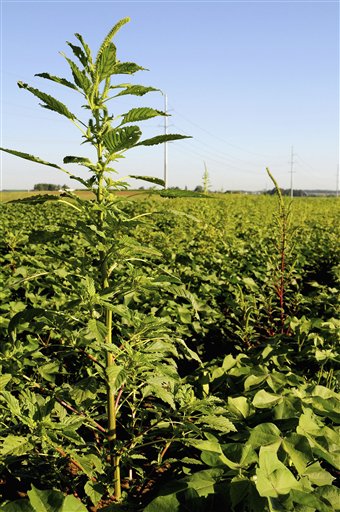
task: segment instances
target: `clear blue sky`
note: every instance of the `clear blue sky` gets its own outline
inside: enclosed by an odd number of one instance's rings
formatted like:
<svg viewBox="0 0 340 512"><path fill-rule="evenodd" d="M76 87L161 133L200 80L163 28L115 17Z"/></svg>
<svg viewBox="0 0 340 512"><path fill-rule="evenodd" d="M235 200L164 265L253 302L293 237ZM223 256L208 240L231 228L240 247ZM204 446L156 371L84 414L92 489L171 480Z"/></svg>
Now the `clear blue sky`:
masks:
<svg viewBox="0 0 340 512"><path fill-rule="evenodd" d="M2 146L34 154L44 159L60 164L64 155L89 155L89 149L79 145L80 136L76 128L65 118L40 107L37 98L16 86L17 80L21 80L55 96L77 112L77 93L33 75L45 71L66 78L70 76L68 66L58 51L72 55L65 41L76 42L73 33L80 32L93 50L97 50L108 31L120 18L130 16L131 22L123 27L115 39L119 59L136 62L151 71L137 73L131 81L159 88L168 94L169 132L188 134L194 138L168 144L169 185L193 188L201 183L205 161L208 168L212 190L238 189L261 190L271 186L264 169L268 165L283 187L290 187L290 150L294 145L294 187L299 188L335 188L337 166L339 158L339 3L335 1L252 1L216 2L182 1L176 2L46 1L2 1L2 97L1 102ZM62 173L2 153L2 188L31 188L37 182L70 183ZM163 177L163 146L130 151L118 167L120 174L141 174ZM138 104L163 109L163 96L153 92L139 100L128 96L110 104L112 112L120 115ZM162 133L162 117L144 124L146 137Z"/></svg>

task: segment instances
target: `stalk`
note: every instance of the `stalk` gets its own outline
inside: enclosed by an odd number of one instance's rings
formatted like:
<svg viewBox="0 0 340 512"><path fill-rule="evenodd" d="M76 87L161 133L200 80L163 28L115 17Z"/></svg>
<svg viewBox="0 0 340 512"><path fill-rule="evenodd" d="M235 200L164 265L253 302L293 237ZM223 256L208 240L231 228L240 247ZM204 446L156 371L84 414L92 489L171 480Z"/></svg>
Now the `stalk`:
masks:
<svg viewBox="0 0 340 512"><path fill-rule="evenodd" d="M114 485L114 495L117 500L121 500L120 456L114 455L115 443L117 439L116 424L116 416L117 408L114 394L108 383L107 386L107 437L109 444L109 455L111 466L113 467ZM98 174L97 202L101 205L105 202L104 179L105 166L102 161L102 143L97 139L97 165L100 170ZM110 350L112 343L112 311L106 307L105 316L107 352L106 353L106 371L114 365L114 359ZM101 251L99 256L100 262L101 279L102 289L109 287L109 273L106 253ZM105 216L103 211L99 211L98 218L98 223L100 231L104 230ZM94 113L96 120L97 129L99 129L100 120L98 116Z"/></svg>

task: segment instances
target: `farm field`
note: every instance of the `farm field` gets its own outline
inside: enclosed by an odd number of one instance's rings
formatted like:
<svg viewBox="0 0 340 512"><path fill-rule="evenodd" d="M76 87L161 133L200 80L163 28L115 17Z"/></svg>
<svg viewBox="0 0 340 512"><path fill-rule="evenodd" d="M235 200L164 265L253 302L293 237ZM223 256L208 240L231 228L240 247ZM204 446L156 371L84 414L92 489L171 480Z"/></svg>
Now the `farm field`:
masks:
<svg viewBox="0 0 340 512"><path fill-rule="evenodd" d="M78 211L76 198L68 205L51 200L40 204L0 203L0 296L0 419L0 511L113 511L180 512L194 508L198 511L270 511L325 512L339 510L339 361L340 201L335 198L295 198L282 214L277 197L232 195L204 198L168 198L140 196L137 202L117 194L112 200L104 236L110 240L110 278L103 288L99 273L103 260L98 259L103 234L83 214L92 202L81 196L82 216ZM116 416L114 428L108 432L106 405L108 387L114 395ZM107 344L106 311L111 311L112 346ZM122 486L122 500L115 500L117 478ZM115 458L113 464L108 455L108 445ZM108 352L114 364L106 366Z"/></svg>

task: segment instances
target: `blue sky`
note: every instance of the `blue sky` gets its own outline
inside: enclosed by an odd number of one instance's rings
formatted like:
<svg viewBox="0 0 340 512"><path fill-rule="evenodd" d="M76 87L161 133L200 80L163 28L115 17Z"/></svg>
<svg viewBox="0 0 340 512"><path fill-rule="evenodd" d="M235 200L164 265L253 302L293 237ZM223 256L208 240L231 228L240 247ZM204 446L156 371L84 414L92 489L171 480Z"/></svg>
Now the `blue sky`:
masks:
<svg viewBox="0 0 340 512"><path fill-rule="evenodd" d="M151 71L137 73L134 78L125 80L159 88L168 95L169 132L188 134L194 138L168 144L168 163L169 185L192 188L202 183L205 161L210 176L211 188L215 190L237 189L260 190L271 187L264 168L268 165L283 187L290 187L290 147L294 145L294 187L299 188L335 188L339 149L339 3L335 1L261 1L207 2L192 1L164 2L46 1L2 1L1 73L2 77L1 112L2 146L34 154L44 159L60 164L64 155L91 155L88 149L80 145L80 133L67 119L41 108L37 99L28 92L17 88L16 81L21 80L54 96L76 111L80 104L75 92L33 75L45 71L66 78L70 77L67 63L58 52L63 51L71 56L66 41L76 42L73 33L80 32L93 50L97 50L108 31L120 18L130 16L131 22L123 27L114 40L119 59L138 63ZM39 182L70 183L63 174L51 168L42 166L2 153L2 188L26 189ZM163 147L131 149L117 168L120 174L163 175ZM116 114L124 113L134 106L147 106L163 109L163 95L152 93L140 99L127 96L111 102L111 111ZM162 133L162 117L144 124L146 137Z"/></svg>

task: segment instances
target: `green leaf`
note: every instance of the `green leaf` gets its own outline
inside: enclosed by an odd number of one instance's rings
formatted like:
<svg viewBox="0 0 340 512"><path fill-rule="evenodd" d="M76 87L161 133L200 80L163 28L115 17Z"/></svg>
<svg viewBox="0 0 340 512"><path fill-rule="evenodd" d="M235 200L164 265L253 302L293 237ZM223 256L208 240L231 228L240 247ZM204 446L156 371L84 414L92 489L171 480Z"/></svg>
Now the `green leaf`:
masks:
<svg viewBox="0 0 340 512"><path fill-rule="evenodd" d="M98 320L94 319L91 318L88 322L88 328L89 332L93 337L95 339L99 342L105 342L107 331L106 325Z"/></svg>
<svg viewBox="0 0 340 512"><path fill-rule="evenodd" d="M155 145L170 141L178 140L182 139L191 138L191 136L187 136L176 134L166 134L162 135L156 136L155 137L142 141L137 144L134 145L137 146L148 146Z"/></svg>
<svg viewBox="0 0 340 512"><path fill-rule="evenodd" d="M140 85L136 85L126 84L121 87L124 87L125 87L123 91L119 92L116 96L116 97L125 95L129 95L142 96L150 92L159 91L161 91L159 89L151 87L147 87ZM114 88L119 87L121 86L114 86L116 87L111 87Z"/></svg>
<svg viewBox="0 0 340 512"><path fill-rule="evenodd" d="M67 495L64 500L61 508L59 512L88 512L88 510L86 506L82 503L81 503L79 499L72 495Z"/></svg>
<svg viewBox="0 0 340 512"><path fill-rule="evenodd" d="M34 510L41 512L60 512L64 499L64 495L59 491L49 490L43 491L38 489L32 484L31 490L27 492L29 499L30 503Z"/></svg>
<svg viewBox="0 0 340 512"><path fill-rule="evenodd" d="M177 497L176 493L170 493L172 494L158 496L154 499L144 508L144 512L180 512L180 503Z"/></svg>
<svg viewBox="0 0 340 512"><path fill-rule="evenodd" d="M85 492L95 506L97 505L106 491L105 487L101 484L97 482L89 481L85 484L84 488Z"/></svg>
<svg viewBox="0 0 340 512"><path fill-rule="evenodd" d="M19 456L24 455L30 452L34 447L26 438L21 436L17 436L10 434L4 440L1 449L0 453L4 456L13 455Z"/></svg>
<svg viewBox="0 0 340 512"><path fill-rule="evenodd" d="M115 153L129 148L136 145L136 143L140 138L142 133L138 126L130 126L121 128L112 129L107 132L103 138L103 142L105 146L110 153Z"/></svg>
<svg viewBox="0 0 340 512"><path fill-rule="evenodd" d="M43 107L56 112L72 120L76 119L76 116L69 111L65 105L51 96L36 89L20 81L18 83L19 88L22 88L27 90L44 102Z"/></svg>
<svg viewBox="0 0 340 512"><path fill-rule="evenodd" d="M73 44L67 41L66 44L72 49L73 53L79 60L84 67L85 68L89 67L88 66L88 59L86 54L80 47Z"/></svg>
<svg viewBox="0 0 340 512"><path fill-rule="evenodd" d="M126 379L126 374L125 370L123 366L113 365L106 368L106 372L108 380L108 384L110 388L113 392L115 392L125 383Z"/></svg>
<svg viewBox="0 0 340 512"><path fill-rule="evenodd" d="M7 505L0 505L0 512L38 512L34 509L33 509L29 502L29 500L23 499L19 499L6 504Z"/></svg>
<svg viewBox="0 0 340 512"><path fill-rule="evenodd" d="M102 54L107 47L110 43L115 34L119 31L121 27L130 21L130 17L125 17L115 24L111 30L109 32L105 38L98 51L96 59L95 66L97 69L99 59L100 59Z"/></svg>
<svg viewBox="0 0 340 512"><path fill-rule="evenodd" d="M244 383L244 390L247 391L252 387L256 387L257 386L263 382L268 378L268 375L265 373L260 375L252 374L248 377L246 379Z"/></svg>
<svg viewBox="0 0 340 512"><path fill-rule="evenodd" d="M57 165L43 160L38 157L22 152L21 152L14 150L6 149L1 147L0 150L21 158L29 160L34 162L37 163L56 168L57 169L65 171L62 168Z"/></svg>
<svg viewBox="0 0 340 512"><path fill-rule="evenodd" d="M84 40L81 34L77 33L75 33L75 37L79 40L82 45L85 52L87 58L88 64L92 64L92 58L91 51L89 47Z"/></svg>
<svg viewBox="0 0 340 512"><path fill-rule="evenodd" d="M140 180L148 182L162 186L165 186L165 183L163 179L154 177L146 176L133 175L129 175L128 178L131 178Z"/></svg>
<svg viewBox="0 0 340 512"><path fill-rule="evenodd" d="M315 510L319 512L330 512L329 506L325 503L314 493L309 492L305 492L301 490L295 489L291 489L290 495L293 501L298 504L308 508L309 509Z"/></svg>
<svg viewBox="0 0 340 512"><path fill-rule="evenodd" d="M71 163L76 163L82 165L87 165L89 164L94 165L89 158L74 156L66 156L63 158L63 162L66 164Z"/></svg>
<svg viewBox="0 0 340 512"><path fill-rule="evenodd" d="M307 476L312 483L317 486L332 485L332 483L335 478L328 472L321 467L319 462L315 462L306 468L302 476Z"/></svg>
<svg viewBox="0 0 340 512"><path fill-rule="evenodd" d="M52 361L52 362L44 364L44 365L38 367L38 371L41 376L46 380L53 383L55 382L55 377L59 372L59 363L56 361Z"/></svg>
<svg viewBox="0 0 340 512"><path fill-rule="evenodd" d="M86 75L85 72L81 71L76 64L62 53L62 54L68 63L71 69L74 80L77 86L84 91L86 95L92 87L92 85L90 81Z"/></svg>
<svg viewBox="0 0 340 512"><path fill-rule="evenodd" d="M271 394L264 390L260 390L255 395L252 403L254 407L263 409L266 408L270 408L277 404L278 402L282 401L282 397L277 395Z"/></svg>
<svg viewBox="0 0 340 512"><path fill-rule="evenodd" d="M222 416L210 415L207 416L204 416L200 417L197 421L198 424L202 423L209 426L211 429L219 431L224 433L228 433L234 431L235 433L236 429L232 422L226 418Z"/></svg>
<svg viewBox="0 0 340 512"><path fill-rule="evenodd" d="M246 397L240 396L242 397L238 397L232 398L233 397L228 397L228 409L239 417L242 418L247 418L250 414L251 408L249 403Z"/></svg>
<svg viewBox="0 0 340 512"><path fill-rule="evenodd" d="M12 379L12 375L10 374L4 374L0 376L0 392L4 389L10 380Z"/></svg>
<svg viewBox="0 0 340 512"><path fill-rule="evenodd" d="M100 82L105 79L111 76L112 72L113 73L116 62L116 49L115 45L110 41L107 46L103 51L99 57L96 63L96 72L98 76Z"/></svg>
<svg viewBox="0 0 340 512"><path fill-rule="evenodd" d="M305 436L301 436L297 434L293 433L288 437L283 439L282 444L283 449L286 451L297 470L300 475L304 473L308 464L313 460L313 455L308 441Z"/></svg>
<svg viewBox="0 0 340 512"><path fill-rule="evenodd" d="M130 62L120 62L116 64L111 72L111 74L133 74L138 71L142 70L146 70L146 68L144 68L134 63Z"/></svg>
<svg viewBox="0 0 340 512"><path fill-rule="evenodd" d="M257 478L256 483L256 487L261 497L276 497L287 494L293 489L298 489L300 485L289 470L277 457L276 451L277 447L266 446L268 447L261 448L259 454L259 466L256 470L256 474Z"/></svg>
<svg viewBox="0 0 340 512"><path fill-rule="evenodd" d="M141 107L143 108L134 108L125 114L123 114L123 119L121 123L122 124L130 123L133 122L137 122L150 119L155 117L158 116L166 116L168 115L164 112L150 108L146 108Z"/></svg>
<svg viewBox="0 0 340 512"><path fill-rule="evenodd" d="M77 90L77 87L71 82L66 79L55 76L48 74L50 73L43 73L35 74L35 76L41 77L47 79L65 86L71 88L75 90Z"/></svg>
<svg viewBox="0 0 340 512"><path fill-rule="evenodd" d="M254 449L258 448L262 446L270 445L277 442L281 439L281 433L279 429L274 424L270 423L265 423L258 425L252 429L248 442Z"/></svg>
<svg viewBox="0 0 340 512"><path fill-rule="evenodd" d="M314 494L326 501L333 507L334 511L340 511L340 489L336 487L335 486L335 485L330 486L326 485L327 486L323 486L316 489Z"/></svg>

